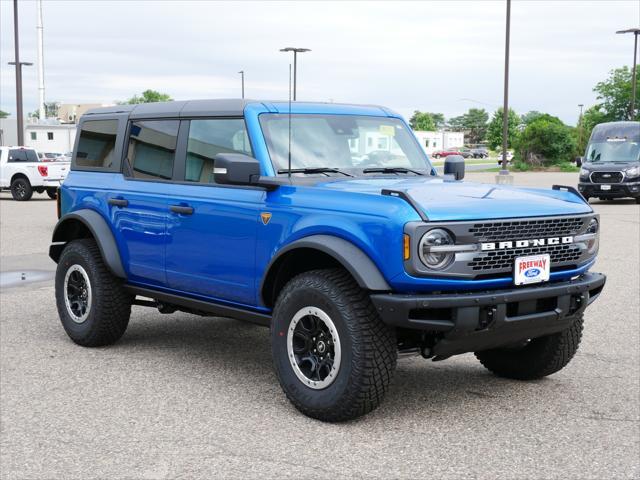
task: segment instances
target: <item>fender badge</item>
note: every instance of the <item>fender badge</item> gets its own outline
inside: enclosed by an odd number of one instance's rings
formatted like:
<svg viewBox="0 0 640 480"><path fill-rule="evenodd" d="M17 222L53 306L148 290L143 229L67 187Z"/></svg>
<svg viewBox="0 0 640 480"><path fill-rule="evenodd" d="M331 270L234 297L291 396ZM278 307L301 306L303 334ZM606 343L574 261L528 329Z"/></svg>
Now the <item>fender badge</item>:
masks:
<svg viewBox="0 0 640 480"><path fill-rule="evenodd" d="M266 225L268 224L272 216L273 215L269 212L261 212L260 215L261 219L263 224Z"/></svg>

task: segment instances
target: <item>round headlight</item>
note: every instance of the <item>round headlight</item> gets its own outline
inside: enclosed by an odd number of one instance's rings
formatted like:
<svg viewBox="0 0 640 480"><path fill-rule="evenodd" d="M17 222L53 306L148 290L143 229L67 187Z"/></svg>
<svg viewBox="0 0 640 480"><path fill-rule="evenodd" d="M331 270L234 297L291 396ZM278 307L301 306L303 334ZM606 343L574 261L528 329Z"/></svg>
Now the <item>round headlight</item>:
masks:
<svg viewBox="0 0 640 480"><path fill-rule="evenodd" d="M597 219L596 218L592 218L589 223L585 233L594 234L592 233L597 233L599 229L599 224Z"/></svg>
<svg viewBox="0 0 640 480"><path fill-rule="evenodd" d="M626 173L627 177L632 178L636 177L640 175L640 167L639 167L635 166L637 167L633 167L626 170Z"/></svg>
<svg viewBox="0 0 640 480"><path fill-rule="evenodd" d="M444 229L432 229L424 234L420 240L419 249L419 254L422 261L429 269L437 270L441 270L449 266L455 257L455 252L441 251L440 247L453 246L454 242L452 235Z"/></svg>

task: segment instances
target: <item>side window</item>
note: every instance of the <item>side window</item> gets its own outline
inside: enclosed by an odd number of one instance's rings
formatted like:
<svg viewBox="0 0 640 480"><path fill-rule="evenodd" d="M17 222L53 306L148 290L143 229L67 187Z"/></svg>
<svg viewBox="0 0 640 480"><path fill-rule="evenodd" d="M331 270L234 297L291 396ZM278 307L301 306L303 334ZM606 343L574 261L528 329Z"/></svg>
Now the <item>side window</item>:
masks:
<svg viewBox="0 0 640 480"><path fill-rule="evenodd" d="M54 133L52 132L47 132L47 139L49 140L53 140L54 138Z"/></svg>
<svg viewBox="0 0 640 480"><path fill-rule="evenodd" d="M191 120L190 124L186 158L185 180L190 182L207 183L214 183L213 174L214 162L213 157L220 153L240 153L252 155L250 144L246 129L244 119L212 119L210 120Z"/></svg>
<svg viewBox="0 0 640 480"><path fill-rule="evenodd" d="M145 179L172 179L175 158L177 139L180 121L176 120L145 120L131 122L127 157L129 164L129 175L134 178Z"/></svg>
<svg viewBox="0 0 640 480"><path fill-rule="evenodd" d="M37 140L37 132L32 131L31 133L30 131L30 136L31 140Z"/></svg>
<svg viewBox="0 0 640 480"><path fill-rule="evenodd" d="M85 121L82 126L76 154L76 166L86 168L111 168L115 159L115 147L118 124L118 120L94 120L92 121Z"/></svg>
<svg viewBox="0 0 640 480"><path fill-rule="evenodd" d="M25 162L27 161L27 157L24 149L13 149L9 150L8 161L9 162Z"/></svg>

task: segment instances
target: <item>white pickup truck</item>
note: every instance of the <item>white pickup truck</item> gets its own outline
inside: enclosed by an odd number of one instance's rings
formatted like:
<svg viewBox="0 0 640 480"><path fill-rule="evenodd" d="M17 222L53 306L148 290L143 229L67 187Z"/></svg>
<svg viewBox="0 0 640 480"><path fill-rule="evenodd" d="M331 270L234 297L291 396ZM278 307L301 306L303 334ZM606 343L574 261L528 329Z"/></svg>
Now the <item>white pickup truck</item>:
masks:
<svg viewBox="0 0 640 480"><path fill-rule="evenodd" d="M28 201L32 196L34 191L38 193L46 193L52 199L56 198L57 189L62 183L69 172L70 162L66 161L52 162L42 162L34 149L23 147L14 147L2 146L0 150L0 190L10 190L14 199L18 201Z"/></svg>

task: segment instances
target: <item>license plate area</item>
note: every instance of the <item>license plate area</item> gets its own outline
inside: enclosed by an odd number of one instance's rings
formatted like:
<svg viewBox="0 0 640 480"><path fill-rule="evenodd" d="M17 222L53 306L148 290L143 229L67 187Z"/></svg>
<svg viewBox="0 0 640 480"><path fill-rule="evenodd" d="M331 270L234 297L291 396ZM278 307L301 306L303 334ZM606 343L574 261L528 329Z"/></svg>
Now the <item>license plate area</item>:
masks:
<svg viewBox="0 0 640 480"><path fill-rule="evenodd" d="M601 185L600 188L601 190L606 191L611 190L611 185Z"/></svg>
<svg viewBox="0 0 640 480"><path fill-rule="evenodd" d="M525 285L544 282L549 280L550 276L550 254L531 255L530 256L516 257L514 267L514 285Z"/></svg>

